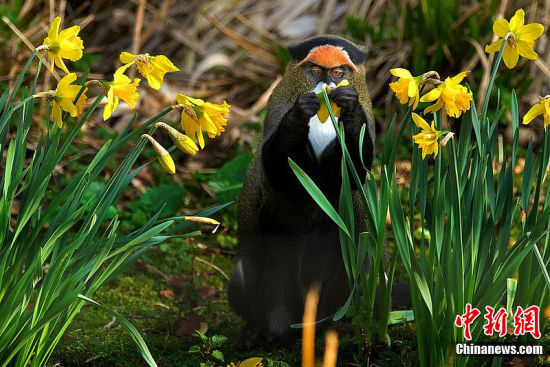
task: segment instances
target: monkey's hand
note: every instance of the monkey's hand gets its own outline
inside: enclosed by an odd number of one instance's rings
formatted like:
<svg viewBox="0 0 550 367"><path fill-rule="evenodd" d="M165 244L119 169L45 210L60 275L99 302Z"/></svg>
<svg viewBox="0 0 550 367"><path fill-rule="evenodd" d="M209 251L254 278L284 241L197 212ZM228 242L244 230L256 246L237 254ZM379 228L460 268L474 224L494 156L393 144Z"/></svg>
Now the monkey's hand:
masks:
<svg viewBox="0 0 550 367"><path fill-rule="evenodd" d="M357 105L358 101L358 94L354 87L350 86L343 86L335 89L331 92L329 97L332 99L341 110L341 115L343 116L351 114L354 110Z"/></svg>
<svg viewBox="0 0 550 367"><path fill-rule="evenodd" d="M310 118L316 114L320 107L320 103L315 93L309 92L300 95L297 99L294 105L293 110L294 117L299 120L306 121L306 126Z"/></svg>

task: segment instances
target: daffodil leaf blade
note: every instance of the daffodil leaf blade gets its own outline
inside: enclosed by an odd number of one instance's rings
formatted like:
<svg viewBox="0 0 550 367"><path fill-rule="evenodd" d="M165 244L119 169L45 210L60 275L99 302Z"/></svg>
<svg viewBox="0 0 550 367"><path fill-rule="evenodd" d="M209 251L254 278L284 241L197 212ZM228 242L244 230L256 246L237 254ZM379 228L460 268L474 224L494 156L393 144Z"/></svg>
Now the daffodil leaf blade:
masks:
<svg viewBox="0 0 550 367"><path fill-rule="evenodd" d="M288 158L289 163L291 168L298 179L303 186L310 195L319 206L334 222L348 236L351 234L340 216L326 197L321 191L318 187L308 175L290 158Z"/></svg>

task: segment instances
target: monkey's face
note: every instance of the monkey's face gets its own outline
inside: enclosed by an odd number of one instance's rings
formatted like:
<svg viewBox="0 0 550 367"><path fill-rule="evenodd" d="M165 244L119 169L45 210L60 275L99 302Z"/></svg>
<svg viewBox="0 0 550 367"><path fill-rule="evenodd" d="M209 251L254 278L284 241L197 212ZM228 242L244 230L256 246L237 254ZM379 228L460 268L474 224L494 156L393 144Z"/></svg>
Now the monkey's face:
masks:
<svg viewBox="0 0 550 367"><path fill-rule="evenodd" d="M345 79L350 79L351 75L353 72L349 66L343 65L331 68L324 67L311 62L308 62L301 66L302 67L306 75L310 78L314 85L319 85L319 83L324 83L330 86L335 86L340 82Z"/></svg>

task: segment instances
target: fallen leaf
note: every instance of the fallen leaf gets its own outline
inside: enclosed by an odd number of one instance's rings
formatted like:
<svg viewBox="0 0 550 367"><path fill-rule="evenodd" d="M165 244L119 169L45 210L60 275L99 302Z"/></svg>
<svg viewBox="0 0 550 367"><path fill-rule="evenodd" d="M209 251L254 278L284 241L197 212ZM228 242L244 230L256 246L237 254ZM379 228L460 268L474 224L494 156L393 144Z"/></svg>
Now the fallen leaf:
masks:
<svg viewBox="0 0 550 367"><path fill-rule="evenodd" d="M205 334L208 329L208 325L203 317L194 313L189 313L185 319L181 319L177 321L178 328L175 333L177 336L190 335L194 335L196 330L198 330Z"/></svg>
<svg viewBox="0 0 550 367"><path fill-rule="evenodd" d="M163 290L159 292L161 295L168 299L173 299L174 297L174 292L171 290Z"/></svg>

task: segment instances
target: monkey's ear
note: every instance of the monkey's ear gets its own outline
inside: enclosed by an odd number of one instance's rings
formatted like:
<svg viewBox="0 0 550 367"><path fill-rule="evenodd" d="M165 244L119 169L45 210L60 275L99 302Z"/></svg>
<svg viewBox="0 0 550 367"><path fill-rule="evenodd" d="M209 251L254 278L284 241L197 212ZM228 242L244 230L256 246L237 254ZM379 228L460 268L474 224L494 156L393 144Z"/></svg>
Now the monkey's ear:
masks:
<svg viewBox="0 0 550 367"><path fill-rule="evenodd" d="M354 65L359 65L365 62L368 54L366 47L354 43L342 37L334 35L323 35L310 38L300 42L295 42L288 45L289 52L293 60L299 62L305 60L314 50L328 46L342 50Z"/></svg>

